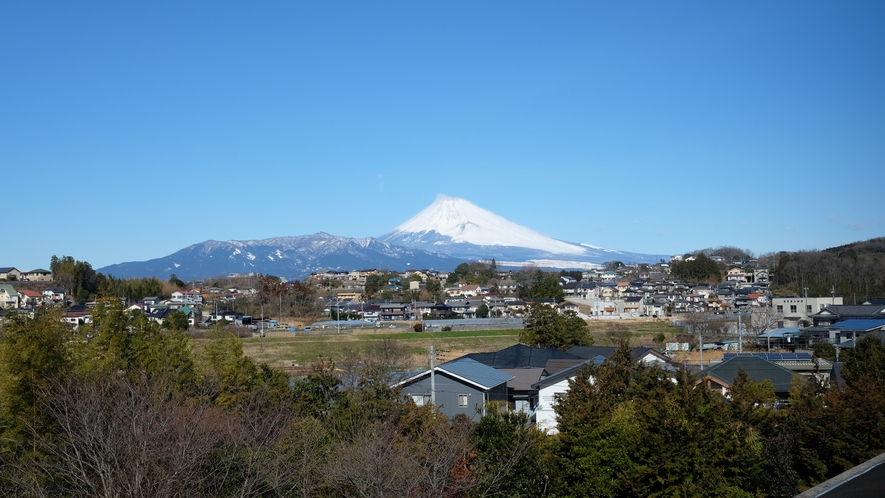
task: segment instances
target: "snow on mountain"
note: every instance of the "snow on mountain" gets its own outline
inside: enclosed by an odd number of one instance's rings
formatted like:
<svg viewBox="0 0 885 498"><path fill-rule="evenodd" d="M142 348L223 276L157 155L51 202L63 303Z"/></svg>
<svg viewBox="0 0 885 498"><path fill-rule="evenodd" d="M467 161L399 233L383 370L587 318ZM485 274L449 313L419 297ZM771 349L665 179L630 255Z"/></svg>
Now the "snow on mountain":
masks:
<svg viewBox="0 0 885 498"><path fill-rule="evenodd" d="M442 245L447 242L456 243L466 243L481 246L495 246L516 247L541 251L553 254L582 254L586 251L579 246L554 239L505 219L466 200L440 195L435 202L401 225L382 239L387 240L394 240L402 238L417 242L425 235L431 235L435 237L425 237L435 245Z"/></svg>
<svg viewBox="0 0 885 498"><path fill-rule="evenodd" d="M97 271L121 278L154 276L166 278L172 273L185 280L208 278L219 274L238 273L260 273L274 275L290 279L301 278L315 271L331 269L348 270L371 268L383 268L398 269L409 267L452 270L463 260L436 253L402 247L370 238L354 238L340 237L321 232L312 235L241 241L208 241L190 246L166 257L142 262L127 262L102 268Z"/></svg>

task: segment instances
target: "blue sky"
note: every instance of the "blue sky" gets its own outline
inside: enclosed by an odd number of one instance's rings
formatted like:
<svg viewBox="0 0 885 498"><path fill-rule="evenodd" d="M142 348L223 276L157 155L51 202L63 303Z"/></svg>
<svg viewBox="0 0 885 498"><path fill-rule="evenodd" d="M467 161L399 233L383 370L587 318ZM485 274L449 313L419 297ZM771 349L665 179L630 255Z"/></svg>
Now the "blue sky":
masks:
<svg viewBox="0 0 885 498"><path fill-rule="evenodd" d="M153 259L205 240L252 239L324 232L352 237L381 236L443 195L461 197L510 220L556 238L634 252L673 253L730 244L755 251L819 249L885 235L885 3L879 1L679 2L86 2L6 2L0 8L0 152L5 220L0 251L0 265L27 270L48 266L51 255L69 255L98 267L120 262Z"/></svg>

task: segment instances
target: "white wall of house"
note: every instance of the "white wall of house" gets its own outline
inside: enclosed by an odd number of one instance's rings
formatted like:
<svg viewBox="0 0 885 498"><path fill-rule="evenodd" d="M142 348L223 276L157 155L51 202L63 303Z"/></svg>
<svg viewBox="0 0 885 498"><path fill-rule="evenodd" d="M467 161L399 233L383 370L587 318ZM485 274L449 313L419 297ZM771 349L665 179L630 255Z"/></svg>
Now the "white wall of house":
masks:
<svg viewBox="0 0 885 498"><path fill-rule="evenodd" d="M558 426L554 409L557 394L563 394L568 392L568 382L575 377L563 379L559 382L541 389L538 395L538 404L535 411L536 420L536 424L539 429L546 430L548 434L554 434L558 433Z"/></svg>

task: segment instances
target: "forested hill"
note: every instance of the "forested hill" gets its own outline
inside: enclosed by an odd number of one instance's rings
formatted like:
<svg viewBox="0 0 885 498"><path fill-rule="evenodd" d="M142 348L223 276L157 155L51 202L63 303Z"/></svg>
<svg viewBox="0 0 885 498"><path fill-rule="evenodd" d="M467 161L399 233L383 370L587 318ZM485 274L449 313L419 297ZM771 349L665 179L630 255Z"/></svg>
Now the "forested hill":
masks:
<svg viewBox="0 0 885 498"><path fill-rule="evenodd" d="M844 296L846 304L861 303L868 299L885 298L885 237L854 243L818 251L781 252L777 256L777 261L772 282L775 293L783 295L803 295L806 287L808 296L819 296L830 295L832 291L838 296Z"/></svg>

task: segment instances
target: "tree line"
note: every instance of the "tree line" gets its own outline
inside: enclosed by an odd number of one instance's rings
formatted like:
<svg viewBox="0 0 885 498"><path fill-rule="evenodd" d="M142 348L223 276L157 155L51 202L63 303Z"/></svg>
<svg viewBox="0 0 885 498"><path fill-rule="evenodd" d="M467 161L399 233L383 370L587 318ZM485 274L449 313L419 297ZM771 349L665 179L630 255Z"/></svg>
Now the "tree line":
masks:
<svg viewBox="0 0 885 498"><path fill-rule="evenodd" d="M808 296L826 296L834 293L838 296L844 296L846 305L855 301L859 304L868 299L885 297L885 237L870 240L818 251L781 252L776 255L776 264L772 281L773 289L781 295L804 295L806 291Z"/></svg>
<svg viewBox="0 0 885 498"><path fill-rule="evenodd" d="M376 351L349 352L346 359L319 361L305 378L295 379L243 355L242 342L218 327L210 339L197 344L177 330L165 330L137 314L128 314L118 300L101 300L94 310L95 322L71 331L54 308L39 309L34 317L12 316L0 330L0 491L9 496L437 496L466 497L509 496L789 496L885 451L885 369L885 348L876 336L862 339L844 364L845 389L830 389L813 382L796 382L787 409L773 410L774 393L770 383L757 384L741 373L727 398L710 391L687 370L669 371L636 363L625 342L604 362L582 369L558 404L559 434L550 437L527 425L527 416L493 405L476 423L465 417L447 418L430 406L417 406L392 387L393 372L405 354L394 342L382 342Z"/></svg>

